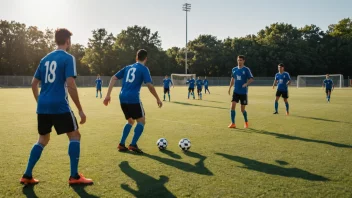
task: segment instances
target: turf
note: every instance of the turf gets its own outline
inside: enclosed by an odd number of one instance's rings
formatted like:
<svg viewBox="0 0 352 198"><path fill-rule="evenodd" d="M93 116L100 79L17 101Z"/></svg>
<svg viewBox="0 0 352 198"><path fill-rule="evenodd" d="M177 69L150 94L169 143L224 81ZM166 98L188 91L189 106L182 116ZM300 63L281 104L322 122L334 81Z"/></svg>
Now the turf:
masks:
<svg viewBox="0 0 352 198"><path fill-rule="evenodd" d="M238 106L236 119L237 129L227 129L230 119L230 97L227 92L227 87L210 87L211 95L203 94L203 101L187 99L186 87L171 88L171 102L164 102L162 109L158 108L155 100L144 86L141 93L147 123L139 144L146 154L119 153L116 148L125 122L118 100L119 87L114 89L111 104L106 108L102 103L103 99L96 99L94 88L79 88L81 102L87 115L87 123L79 127L82 134L79 170L87 177L94 179L95 185L83 187L68 187L69 170L68 141L65 135L57 136L54 130L49 144L44 150L41 158L34 170L34 176L41 181L39 185L24 187L18 183L25 169L30 150L37 139L36 105L30 89L0 89L1 100L0 129L1 144L0 149L0 196L5 197L162 197L352 197L352 101L352 89L335 90L332 94L330 105L326 103L324 90L315 88L290 89L290 116L284 116L284 102L280 100L279 115L273 115L273 98L275 91L268 87L251 87L249 91L249 103L247 107L250 129L243 129L243 117ZM189 138L193 145L189 152L182 152L178 146L178 141L182 138ZM160 152L156 146L157 138L165 137L169 144L166 152ZM162 87L157 87L158 93L162 94ZM127 142L132 140L132 130Z"/></svg>

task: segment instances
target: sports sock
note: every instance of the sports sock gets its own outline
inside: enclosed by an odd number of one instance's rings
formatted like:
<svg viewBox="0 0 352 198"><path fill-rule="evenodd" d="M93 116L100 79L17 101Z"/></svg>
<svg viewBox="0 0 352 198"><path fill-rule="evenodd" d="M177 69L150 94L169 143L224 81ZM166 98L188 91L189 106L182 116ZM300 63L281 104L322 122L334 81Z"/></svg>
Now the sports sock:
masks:
<svg viewBox="0 0 352 198"><path fill-rule="evenodd" d="M129 134L132 127L132 125L128 123L127 122L123 129L122 137L120 143L121 144L125 144L125 142Z"/></svg>
<svg viewBox="0 0 352 198"><path fill-rule="evenodd" d="M244 111L243 114L245 122L248 122L247 113L248 112Z"/></svg>
<svg viewBox="0 0 352 198"><path fill-rule="evenodd" d="M285 104L286 108L286 112L289 112L289 103L287 101Z"/></svg>
<svg viewBox="0 0 352 198"><path fill-rule="evenodd" d="M44 148L44 146L38 143L34 144L30 153L30 154L28 162L27 167L24 174L29 177L32 177L32 171L35 165L40 158L42 152Z"/></svg>
<svg viewBox="0 0 352 198"><path fill-rule="evenodd" d="M70 171L71 169L70 176L73 177L77 177L78 173L78 165L80 154L80 141L78 140L70 140L68 151L68 152L70 159Z"/></svg>
<svg viewBox="0 0 352 198"><path fill-rule="evenodd" d="M170 95L171 94L168 94L169 102L171 98Z"/></svg>
<svg viewBox="0 0 352 198"><path fill-rule="evenodd" d="M276 102L275 100L275 112L278 112L278 105L279 105L277 100Z"/></svg>
<svg viewBox="0 0 352 198"><path fill-rule="evenodd" d="M236 114L235 110L231 110L231 122L234 123L235 123L235 118Z"/></svg>
<svg viewBox="0 0 352 198"><path fill-rule="evenodd" d="M143 124L139 122L139 124L138 122L136 128L135 126L134 134L131 145L137 145L137 141L138 141L144 129L144 125Z"/></svg>

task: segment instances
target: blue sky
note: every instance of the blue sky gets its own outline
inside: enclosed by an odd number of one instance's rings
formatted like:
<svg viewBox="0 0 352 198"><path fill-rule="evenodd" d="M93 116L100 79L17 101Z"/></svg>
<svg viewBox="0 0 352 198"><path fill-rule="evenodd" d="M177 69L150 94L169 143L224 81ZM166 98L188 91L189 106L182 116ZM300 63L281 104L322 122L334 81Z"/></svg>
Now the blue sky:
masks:
<svg viewBox="0 0 352 198"><path fill-rule="evenodd" d="M188 39L192 40L201 34L210 34L222 39L229 37L240 37L249 34L256 34L259 30L272 23L279 22L290 23L297 27L301 27L307 24L314 24L325 30L331 24L336 23L343 18L352 18L352 0L280 0L219 0L215 1L207 0L128 0L25 0L0 0L0 20L13 20L38 27L43 30L47 28L55 29L59 27L65 27L71 30L74 35L72 39L74 43L79 43L86 45L93 29L104 28L115 35L129 26L138 25L147 27L154 31L158 31L162 41L162 47L166 49L173 46L183 47L185 43L185 14L182 10L182 4L186 2L193 4L188 20Z"/></svg>

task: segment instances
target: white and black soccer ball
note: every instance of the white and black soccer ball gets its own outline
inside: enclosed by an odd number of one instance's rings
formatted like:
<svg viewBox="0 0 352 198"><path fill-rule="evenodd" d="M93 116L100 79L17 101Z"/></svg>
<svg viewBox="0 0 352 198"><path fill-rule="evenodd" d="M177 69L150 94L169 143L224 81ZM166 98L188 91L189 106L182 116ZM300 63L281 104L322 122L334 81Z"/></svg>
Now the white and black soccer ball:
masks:
<svg viewBox="0 0 352 198"><path fill-rule="evenodd" d="M161 150L165 150L167 146L168 143L166 139L165 138L162 138L158 139L156 144L159 149Z"/></svg>
<svg viewBox="0 0 352 198"><path fill-rule="evenodd" d="M189 139L185 138L181 139L179 142L179 146L182 150L186 151L190 149L191 147L191 141Z"/></svg>

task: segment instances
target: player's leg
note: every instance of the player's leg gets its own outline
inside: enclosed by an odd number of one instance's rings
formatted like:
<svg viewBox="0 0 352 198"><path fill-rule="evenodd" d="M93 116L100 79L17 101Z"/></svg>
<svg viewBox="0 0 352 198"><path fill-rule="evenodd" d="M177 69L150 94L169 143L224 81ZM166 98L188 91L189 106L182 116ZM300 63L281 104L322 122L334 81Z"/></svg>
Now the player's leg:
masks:
<svg viewBox="0 0 352 198"><path fill-rule="evenodd" d="M194 88L192 88L191 91L192 91L193 99L195 99Z"/></svg>
<svg viewBox="0 0 352 198"><path fill-rule="evenodd" d="M200 98L202 101L202 90L201 88L199 92Z"/></svg>
<svg viewBox="0 0 352 198"><path fill-rule="evenodd" d="M244 95L240 95L241 109L241 111L244 117L245 122L244 127L244 128L248 128L248 122L247 111L245 109L246 105L248 105L248 95L246 94Z"/></svg>
<svg viewBox="0 0 352 198"><path fill-rule="evenodd" d="M129 149L125 146L125 142L131 130L131 129L135 122L131 115L130 116L129 109L129 105L127 104L122 104L124 103L120 104L122 110L125 116L125 118L127 121L123 129L122 136L119 144L117 148L118 148L119 151L126 151Z"/></svg>
<svg viewBox="0 0 352 198"><path fill-rule="evenodd" d="M32 173L33 169L37 162L40 158L43 150L44 148L48 143L50 139L50 134L52 126L52 119L51 115L43 114L38 114L37 116L38 128L39 137L38 142L34 144L31 150L26 169L24 174L20 181L23 184L37 184L39 181L33 178Z"/></svg>
<svg viewBox="0 0 352 198"><path fill-rule="evenodd" d="M164 89L163 101L165 101L166 93L167 92L165 86Z"/></svg>
<svg viewBox="0 0 352 198"><path fill-rule="evenodd" d="M331 93L331 89L328 90L328 94L327 99L329 103L330 101Z"/></svg>
<svg viewBox="0 0 352 198"><path fill-rule="evenodd" d="M197 88L197 92L198 100L200 99L200 89Z"/></svg>
<svg viewBox="0 0 352 198"><path fill-rule="evenodd" d="M239 101L239 99L238 94L233 93L231 104L230 112L231 124L227 127L232 128L236 128L235 122L236 110L235 112L236 106L236 105Z"/></svg>
<svg viewBox="0 0 352 198"><path fill-rule="evenodd" d="M210 92L208 88L209 87L206 88L209 94L210 94Z"/></svg>
<svg viewBox="0 0 352 198"><path fill-rule="evenodd" d="M130 144L128 149L135 152L139 153L143 153L141 149L139 149L138 144L137 146L138 141L142 134L144 129L145 123L145 114L144 109L142 103L138 103L140 104L130 104L129 109L131 113L132 118L137 120L137 124L134 131L134 136L133 136L131 144Z"/></svg>
<svg viewBox="0 0 352 198"><path fill-rule="evenodd" d="M167 90L169 101L169 103L171 99L170 92L170 88Z"/></svg>
<svg viewBox="0 0 352 198"><path fill-rule="evenodd" d="M102 92L100 87L99 92L100 90L100 98L102 98Z"/></svg>
<svg viewBox="0 0 352 198"><path fill-rule="evenodd" d="M289 107L288 98L284 98L285 105L286 109L286 115L289 115Z"/></svg>
<svg viewBox="0 0 352 198"><path fill-rule="evenodd" d="M276 96L274 104L274 108L275 110L274 114L278 114L278 109L279 103L278 102L282 94L281 92L277 90L276 92Z"/></svg>
<svg viewBox="0 0 352 198"><path fill-rule="evenodd" d="M98 98L98 88L96 88L96 98Z"/></svg>

